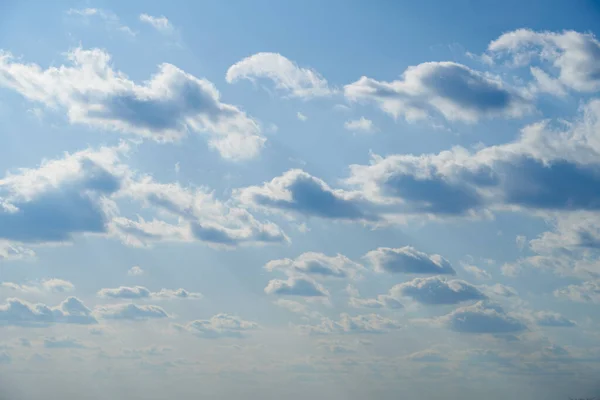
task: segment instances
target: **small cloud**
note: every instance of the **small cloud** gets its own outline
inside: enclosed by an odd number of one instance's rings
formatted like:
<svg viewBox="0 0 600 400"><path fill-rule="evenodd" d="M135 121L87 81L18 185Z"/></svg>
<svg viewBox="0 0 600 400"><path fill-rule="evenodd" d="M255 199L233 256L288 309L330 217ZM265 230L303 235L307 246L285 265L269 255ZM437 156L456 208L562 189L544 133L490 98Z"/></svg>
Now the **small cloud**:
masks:
<svg viewBox="0 0 600 400"><path fill-rule="evenodd" d="M163 16L157 17L151 16L147 14L141 14L139 17L140 21L146 23L150 25L158 31L164 34L168 34L172 33L174 29L172 25L168 19Z"/></svg>
<svg viewBox="0 0 600 400"><path fill-rule="evenodd" d="M348 130L356 132L372 133L377 130L372 121L363 117L359 118L361 119L355 120L350 120L344 123L344 127Z"/></svg>
<svg viewBox="0 0 600 400"><path fill-rule="evenodd" d="M518 235L517 237L516 235L516 244L518 249L522 251L526 245L527 239L526 237L522 235Z"/></svg>
<svg viewBox="0 0 600 400"><path fill-rule="evenodd" d="M463 265L463 270L474 276L475 276L476 279L483 280L488 280L492 278L490 274L486 271L473 265Z"/></svg>
<svg viewBox="0 0 600 400"><path fill-rule="evenodd" d="M300 112L297 112L297 118L302 121L306 121L308 118L307 116Z"/></svg>
<svg viewBox="0 0 600 400"><path fill-rule="evenodd" d="M128 270L128 275L131 276L138 276L143 275L145 271L140 267L138 266L133 266L132 268Z"/></svg>

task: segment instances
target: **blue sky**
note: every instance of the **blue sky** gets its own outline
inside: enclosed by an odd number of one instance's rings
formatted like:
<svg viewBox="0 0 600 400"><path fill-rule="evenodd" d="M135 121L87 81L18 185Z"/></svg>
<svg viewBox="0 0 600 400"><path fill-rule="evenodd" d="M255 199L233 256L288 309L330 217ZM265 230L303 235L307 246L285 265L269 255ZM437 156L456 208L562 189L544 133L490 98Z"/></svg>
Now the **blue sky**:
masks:
<svg viewBox="0 0 600 400"><path fill-rule="evenodd" d="M428 399L534 397L559 398L596 396L600 351L600 230L600 5L592 1L475 2L281 1L179 2L3 2L0 6L0 375L0 393L10 399L191 398L389 399L403 397Z"/></svg>

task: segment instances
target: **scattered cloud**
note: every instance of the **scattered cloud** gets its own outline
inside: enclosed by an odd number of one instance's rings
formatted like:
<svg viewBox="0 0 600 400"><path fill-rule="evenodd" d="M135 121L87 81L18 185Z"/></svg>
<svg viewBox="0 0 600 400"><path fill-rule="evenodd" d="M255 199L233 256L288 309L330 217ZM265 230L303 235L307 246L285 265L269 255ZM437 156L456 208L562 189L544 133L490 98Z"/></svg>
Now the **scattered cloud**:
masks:
<svg viewBox="0 0 600 400"><path fill-rule="evenodd" d="M580 92L590 93L600 91L600 43L593 33L581 33L570 30L558 32L541 31L537 32L529 29L518 29L503 34L489 44L487 54L496 61L503 61L508 58L510 64L516 67L530 65L534 59L539 59L545 66L549 65L559 74L554 77L536 66L530 69L541 90L551 94L564 95L564 87Z"/></svg>
<svg viewBox="0 0 600 400"><path fill-rule="evenodd" d="M231 66L226 73L226 79L228 83L234 83L240 80L245 79L252 81L259 79L268 79L273 81L276 89L291 97L307 98L332 95L333 91L329 86L327 82L319 73L312 69L300 67L290 60L283 56L277 53L262 52L255 54L244 59Z"/></svg>
<svg viewBox="0 0 600 400"><path fill-rule="evenodd" d="M176 290L164 289L164 288L157 292L152 292L146 288L141 286L129 287L122 286L117 288L105 288L98 291L98 296L100 297L116 299L199 299L203 296L199 293L189 292L181 288Z"/></svg>
<svg viewBox="0 0 600 400"><path fill-rule="evenodd" d="M406 246L401 248L389 248L381 247L375 250L368 252L364 257L373 267L378 272L416 274L440 274L455 275L455 271L449 261L436 254L431 255L421 252L410 246Z"/></svg>
<svg viewBox="0 0 600 400"><path fill-rule="evenodd" d="M7 299L6 303L0 306L0 325L8 325L29 327L44 326L60 323L69 324L95 324L97 321L88 308L78 299L74 297L70 297L55 307L50 307L44 304L34 304L15 298L11 298Z"/></svg>
<svg viewBox="0 0 600 400"><path fill-rule="evenodd" d="M288 258L270 261L265 265L265 269L272 271L281 271L289 275L299 274L312 276L316 278L341 278L356 277L359 272L364 270L363 266L354 262L342 254L338 254L335 256L328 256L322 253L312 252L306 252L293 259Z"/></svg>
<svg viewBox="0 0 600 400"><path fill-rule="evenodd" d="M171 34L174 30L173 26L167 18L163 16L155 17L144 13L139 15L139 19L140 21L148 24L161 33L166 34Z"/></svg>
<svg viewBox="0 0 600 400"><path fill-rule="evenodd" d="M331 189L325 182L299 169L293 169L286 172L281 176L274 178L269 182L265 182L262 186L251 186L237 190L236 195L242 204L259 209L272 210L277 210L281 212L292 212L309 217L318 217L327 219L353 221L377 221L378 217L364 208L365 203L354 193L340 191Z"/></svg>
<svg viewBox="0 0 600 400"><path fill-rule="evenodd" d="M344 94L351 101L367 101L377 103L382 110L396 118L402 117L411 122L430 118L439 115L450 121L475 122L482 118L495 117L505 117L514 118L521 117L533 111L533 106L524 92L508 86L499 77L473 70L463 65L452 62L429 62L410 67L402 74L402 79L390 82L384 82L363 76L359 80L344 87Z"/></svg>
<svg viewBox="0 0 600 400"><path fill-rule="evenodd" d="M300 112L297 112L297 117L300 121L304 121L303 122L307 120L308 118L307 116Z"/></svg>
<svg viewBox="0 0 600 400"><path fill-rule="evenodd" d="M95 8L85 8L83 9L70 9L67 11L67 15L73 16L87 20L91 18L97 18L103 22L108 30L120 32L130 37L134 37L138 34L126 25L122 24L118 16L111 11Z"/></svg>
<svg viewBox="0 0 600 400"><path fill-rule="evenodd" d="M361 119L355 120L351 120L344 122L344 126L347 130L357 132L372 133L376 131L377 129L371 120L364 117L359 118Z"/></svg>
<svg viewBox="0 0 600 400"><path fill-rule="evenodd" d="M106 130L118 131L161 142L179 140L190 131L207 134L209 138L209 146L217 151L223 158L231 160L242 160L254 157L259 153L265 141L258 123L235 106L221 102L219 92L211 82L191 75L171 64L161 64L157 73L141 86L130 80L125 74L113 69L110 55L103 50L75 48L67 53L68 63L59 67L50 67L44 71L39 65L19 63L10 53L0 53L0 86L12 89L30 101L43 104L50 108L64 109L70 122L76 124L83 124Z"/></svg>
<svg viewBox="0 0 600 400"><path fill-rule="evenodd" d="M226 314L216 314L208 320L198 320L192 321L185 325L176 325L177 329L189 332L199 337L208 339L227 338L243 338L250 332L259 328L258 324L240 319L239 317Z"/></svg>
<svg viewBox="0 0 600 400"><path fill-rule="evenodd" d="M270 281L263 291L268 294L288 296L313 297L325 297L329 296L328 291L321 285L310 278L302 277L291 277L286 280L274 279Z"/></svg>
<svg viewBox="0 0 600 400"><path fill-rule="evenodd" d="M463 270L472 275L477 279L482 280L488 280L492 278L490 274L486 271L480 268L473 265L464 265L462 266Z"/></svg>
<svg viewBox="0 0 600 400"><path fill-rule="evenodd" d="M98 306L94 310L94 314L106 319L121 320L143 320L168 318L170 317L163 308L155 305L139 305L128 303L130 304L122 304Z"/></svg>
<svg viewBox="0 0 600 400"><path fill-rule="evenodd" d="M417 278L411 281L396 285L390 291L394 296L408 297L419 303L430 305L455 304L466 301L481 300L488 298L483 293L474 286L462 280L447 280L434 276L435 277Z"/></svg>
<svg viewBox="0 0 600 400"><path fill-rule="evenodd" d="M137 266L133 266L132 268L128 270L128 275L131 276L140 276L144 274L145 272L141 267Z"/></svg>
<svg viewBox="0 0 600 400"><path fill-rule="evenodd" d="M447 315L440 318L440 321L450 329L454 331L462 333L485 334L503 334L523 332L527 329L526 325L519 320L506 314L504 310L498 305L485 301L479 301L474 304L458 308Z"/></svg>
<svg viewBox="0 0 600 400"><path fill-rule="evenodd" d="M321 323L317 325L302 325L298 327L302 332L314 335L333 334L351 334L374 333L383 333L402 328L402 325L395 320L389 319L377 314L371 314L352 316L342 313L339 321L335 321L328 318L322 318Z"/></svg>

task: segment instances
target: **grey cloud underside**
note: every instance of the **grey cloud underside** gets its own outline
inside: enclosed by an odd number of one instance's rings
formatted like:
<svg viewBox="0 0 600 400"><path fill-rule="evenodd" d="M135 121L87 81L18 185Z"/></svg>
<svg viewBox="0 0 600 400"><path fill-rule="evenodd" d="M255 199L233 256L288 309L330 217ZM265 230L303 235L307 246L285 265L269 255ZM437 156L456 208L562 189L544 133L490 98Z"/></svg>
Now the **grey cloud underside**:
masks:
<svg viewBox="0 0 600 400"><path fill-rule="evenodd" d="M0 306L0 325L9 325L29 327L41 326L45 326L62 323L67 324L81 324L85 325L98 323L96 319L92 314L91 310L86 307L81 301L74 297L70 297L54 308L43 304L33 304L14 298L8 299L6 304Z"/></svg>
<svg viewBox="0 0 600 400"><path fill-rule="evenodd" d="M441 319L448 328L454 331L462 333L483 334L505 334L522 332L527 329L526 325L519 320L506 314L500 306L483 301L481 301L473 305L460 308L457 309Z"/></svg>
<svg viewBox="0 0 600 400"><path fill-rule="evenodd" d="M407 246L398 249L388 248L379 248L369 252L364 256L373 266L376 270L391 273L422 274L456 275L456 273L451 264L445 259L438 255L429 255L419 251L411 247Z"/></svg>
<svg viewBox="0 0 600 400"><path fill-rule="evenodd" d="M103 306L95 309L95 313L105 319L124 320L137 320L160 319L169 317L165 310L158 306L152 305L121 304L120 304L119 305Z"/></svg>
<svg viewBox="0 0 600 400"><path fill-rule="evenodd" d="M456 304L461 302L486 299L487 297L474 286L462 280L444 280L438 277L431 277L429 278L417 278L411 281L397 285L392 288L391 293L396 293L401 296L409 297L422 304L433 305Z"/></svg>
<svg viewBox="0 0 600 400"><path fill-rule="evenodd" d="M279 198L266 187L260 188L251 187L242 190L248 203L261 207L272 208L295 212L304 215L331 219L376 221L379 217L368 212L364 206L368 203L344 197L334 192L321 181L302 171L292 169L279 178L280 182L277 186L288 192L290 198ZM276 178L271 183L275 182Z"/></svg>
<svg viewBox="0 0 600 400"><path fill-rule="evenodd" d="M402 116L409 120L424 119L436 114L448 120L459 120L470 122L486 117L519 117L531 111L530 100L516 90L508 87L498 79L489 77L460 64L449 62L430 62L407 68L400 81L386 82L364 77L353 83L345 86L344 91L347 98L359 101L375 101L386 112L396 116Z"/></svg>
<svg viewBox="0 0 600 400"><path fill-rule="evenodd" d="M108 196L119 190L121 183L119 179L89 160L82 160L82 167L86 172L82 178L49 189L36 195L31 199L16 199L9 203L17 210L8 210L0 208L0 238L27 243L44 242L58 242L70 240L74 233L105 233L108 219L98 200L103 196ZM0 195L6 194L10 195L11 189L0 185Z"/></svg>

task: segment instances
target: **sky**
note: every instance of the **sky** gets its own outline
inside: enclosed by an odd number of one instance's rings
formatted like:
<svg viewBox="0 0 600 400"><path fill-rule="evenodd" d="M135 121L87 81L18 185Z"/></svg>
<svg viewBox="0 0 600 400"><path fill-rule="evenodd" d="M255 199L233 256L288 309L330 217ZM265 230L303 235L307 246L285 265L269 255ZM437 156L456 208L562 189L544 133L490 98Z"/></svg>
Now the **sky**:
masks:
<svg viewBox="0 0 600 400"><path fill-rule="evenodd" d="M591 398L600 394L600 72L600 4L596 1L324 1L49 1L0 1L0 399L278 399L422 399Z"/></svg>

